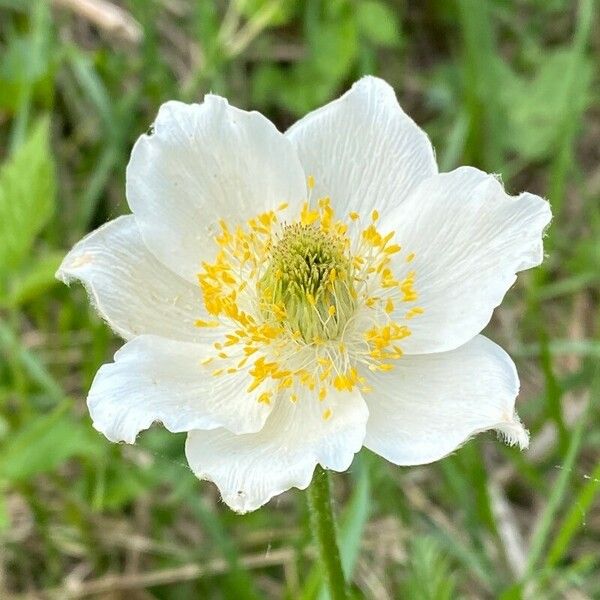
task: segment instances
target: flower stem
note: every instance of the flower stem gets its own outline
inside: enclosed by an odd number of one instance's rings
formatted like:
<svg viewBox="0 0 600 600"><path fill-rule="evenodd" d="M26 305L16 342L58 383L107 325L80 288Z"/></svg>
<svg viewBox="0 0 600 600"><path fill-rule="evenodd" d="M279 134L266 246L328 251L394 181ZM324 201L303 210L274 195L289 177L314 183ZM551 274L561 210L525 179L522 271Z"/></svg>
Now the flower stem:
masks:
<svg viewBox="0 0 600 600"><path fill-rule="evenodd" d="M312 483L308 489L308 496L311 526L314 538L317 545L319 560L322 566L327 586L331 600L347 600L348 596L336 538L335 524L332 506L329 473L317 464Z"/></svg>

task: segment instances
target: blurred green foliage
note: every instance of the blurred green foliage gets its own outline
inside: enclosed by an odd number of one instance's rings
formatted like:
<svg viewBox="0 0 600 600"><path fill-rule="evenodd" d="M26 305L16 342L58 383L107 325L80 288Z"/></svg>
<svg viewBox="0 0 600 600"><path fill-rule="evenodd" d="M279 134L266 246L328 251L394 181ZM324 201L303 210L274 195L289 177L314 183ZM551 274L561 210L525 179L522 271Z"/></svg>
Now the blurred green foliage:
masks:
<svg viewBox="0 0 600 600"><path fill-rule="evenodd" d="M94 373L120 343L91 310L82 288L65 289L54 280L54 271L67 248L89 230L126 211L124 173L131 145L152 121L161 102L175 98L197 102L207 90L225 94L234 105L262 110L283 129L304 113L332 99L363 73L379 74L395 86L403 106L431 135L444 171L466 162L502 175L509 190L529 189L550 198L556 218L546 240L547 259L543 267L520 278L487 331L516 357L522 378L520 411L532 434L532 450L523 454L501 446L489 435L473 441L438 465L400 470L363 451L348 475L336 477L342 557L356 597L434 599L461 597L516 599L600 596L599 423L600 145L600 24L595 0L465 0L414 2L399 0L127 0L119 3L115 19L91 17L76 0L0 0L0 547L0 598L36 591L55 598L115 593L130 586L140 598L323 598L321 574L313 564L302 493L290 492L254 514L237 517L220 505L214 487L197 482L183 461L182 438L153 427L134 448L109 444L91 428L83 400Z"/></svg>

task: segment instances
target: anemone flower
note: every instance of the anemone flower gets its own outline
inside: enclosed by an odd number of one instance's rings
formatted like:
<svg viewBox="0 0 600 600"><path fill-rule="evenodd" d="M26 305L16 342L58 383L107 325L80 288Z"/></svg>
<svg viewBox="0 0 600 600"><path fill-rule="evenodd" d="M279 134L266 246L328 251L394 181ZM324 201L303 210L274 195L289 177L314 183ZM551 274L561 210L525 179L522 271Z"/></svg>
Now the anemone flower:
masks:
<svg viewBox="0 0 600 600"><path fill-rule="evenodd" d="M528 445L528 436L514 410L519 383L514 363L500 347L480 334L520 271L539 265L543 256L542 235L551 218L548 202L527 192L509 197L497 177L468 166L440 174L428 136L402 111L390 86L378 78L364 77L340 98L306 116L283 134L263 115L234 108L222 97L208 94L200 105L172 101L162 105L152 128L135 143L126 174L126 194L132 214L114 219L83 239L70 251L56 275L67 283L76 278L85 285L97 311L126 343L96 375L87 400L94 426L111 441L133 443L138 433L158 420L171 432L187 432L186 456L194 474L217 485L225 502L237 512L251 511L291 487L307 488L316 466L344 472L363 445L398 466L431 463L451 453L478 432L495 428L509 444Z"/></svg>

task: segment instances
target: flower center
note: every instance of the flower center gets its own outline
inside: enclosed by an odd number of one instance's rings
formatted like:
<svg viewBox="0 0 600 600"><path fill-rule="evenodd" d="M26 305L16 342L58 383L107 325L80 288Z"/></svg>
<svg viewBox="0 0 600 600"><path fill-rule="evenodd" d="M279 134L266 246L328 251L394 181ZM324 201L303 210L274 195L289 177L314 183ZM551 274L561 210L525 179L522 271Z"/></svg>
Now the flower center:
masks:
<svg viewBox="0 0 600 600"><path fill-rule="evenodd" d="M267 320L272 320L299 332L303 342L310 343L339 339L345 326L355 309L356 292L352 278L352 266L345 247L346 239L332 232L324 231L314 224L307 225L300 222L285 227L281 236L274 244L270 253L270 261L264 275L258 285L262 313Z"/></svg>
<svg viewBox="0 0 600 600"><path fill-rule="evenodd" d="M196 320L197 327L221 328L224 338L214 343L214 355L205 357L204 364L212 364L211 374L217 378L242 371L248 375L247 392L264 405L281 396L295 402L308 393L324 404L323 419L331 419L332 411L327 405L328 390L351 391L357 388L368 393L365 370L385 372L393 369L395 361L402 357L401 341L410 335L409 320L423 313L424 309L417 305L416 274L411 264L416 255L409 252L401 259L401 246L392 242L393 232L383 235L378 229L379 214L376 210L365 219L355 212L350 213L346 222L336 219L328 197L303 204L296 220L290 224L281 222L278 213L288 207L283 203L278 209L262 213L232 228L223 219L215 239L217 251L214 263L204 263L198 277L206 313L214 320ZM309 190L315 183L309 177Z"/></svg>

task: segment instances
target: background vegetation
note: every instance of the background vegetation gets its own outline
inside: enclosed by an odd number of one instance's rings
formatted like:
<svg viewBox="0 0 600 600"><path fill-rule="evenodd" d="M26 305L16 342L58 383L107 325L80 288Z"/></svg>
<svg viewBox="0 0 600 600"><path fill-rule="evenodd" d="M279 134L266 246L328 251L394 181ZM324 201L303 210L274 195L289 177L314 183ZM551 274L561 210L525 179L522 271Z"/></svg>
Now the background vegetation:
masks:
<svg viewBox="0 0 600 600"><path fill-rule="evenodd" d="M91 310L82 287L64 288L52 276L67 248L88 231L126 211L124 172L132 144L152 121L160 103L168 99L199 100L209 90L227 95L234 105L262 110L283 129L303 113L333 98L363 73L377 73L394 85L404 107L431 135L442 170L469 163L500 174L512 193L527 189L550 198L555 216L546 244L548 257L543 267L520 277L486 332L516 358L522 380L519 410L532 435L532 447L525 454L502 446L491 433L481 436L438 465L403 470L363 451L349 473L335 477L343 555L357 598L394 599L502 598L600 598L600 421L599 327L600 239L600 27L595 0L301 0L128 0L110 5L100 0L0 0L0 597L185 599L323 598L320 573L314 569L304 496L293 490L252 515L236 516L223 506L213 485L197 482L184 462L183 437L153 427L134 447L111 444L91 429L84 399L94 373L121 344Z"/></svg>

